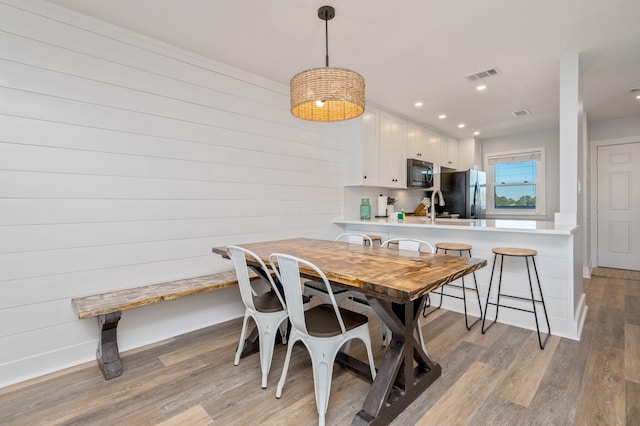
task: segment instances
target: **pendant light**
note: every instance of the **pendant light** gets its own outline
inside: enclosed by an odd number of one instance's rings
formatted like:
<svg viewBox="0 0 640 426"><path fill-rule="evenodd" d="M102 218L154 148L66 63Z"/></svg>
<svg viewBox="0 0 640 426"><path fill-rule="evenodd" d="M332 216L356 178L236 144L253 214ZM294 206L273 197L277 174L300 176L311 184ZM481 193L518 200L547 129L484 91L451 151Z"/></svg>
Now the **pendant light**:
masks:
<svg viewBox="0 0 640 426"><path fill-rule="evenodd" d="M364 78L359 74L348 69L329 67L328 42L328 20L335 18L335 9L330 6L321 6L318 11L318 17L325 21L326 66L322 68L316 68L300 72L291 79L290 87L291 112L295 117L305 120L323 122L330 122L348 120L358 117L364 112L365 102L365 87Z"/></svg>

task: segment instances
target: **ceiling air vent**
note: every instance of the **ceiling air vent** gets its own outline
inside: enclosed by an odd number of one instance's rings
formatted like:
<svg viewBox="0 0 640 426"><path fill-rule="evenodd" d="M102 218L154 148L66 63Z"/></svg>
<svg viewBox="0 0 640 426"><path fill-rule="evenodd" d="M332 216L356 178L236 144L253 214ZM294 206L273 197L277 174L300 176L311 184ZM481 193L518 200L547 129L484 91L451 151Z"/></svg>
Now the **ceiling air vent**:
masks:
<svg viewBox="0 0 640 426"><path fill-rule="evenodd" d="M512 115L516 117L523 117L531 115L529 111L525 109L526 110L521 110L512 112Z"/></svg>
<svg viewBox="0 0 640 426"><path fill-rule="evenodd" d="M471 74L465 77L466 79L470 81L474 81L492 76L498 74L498 70L495 68L491 68L493 69L490 69Z"/></svg>

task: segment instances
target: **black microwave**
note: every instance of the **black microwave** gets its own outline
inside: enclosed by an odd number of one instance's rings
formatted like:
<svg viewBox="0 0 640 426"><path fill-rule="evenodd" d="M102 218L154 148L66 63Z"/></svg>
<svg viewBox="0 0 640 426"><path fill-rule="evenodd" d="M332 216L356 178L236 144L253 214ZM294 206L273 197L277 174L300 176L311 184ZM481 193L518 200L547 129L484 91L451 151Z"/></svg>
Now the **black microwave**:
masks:
<svg viewBox="0 0 640 426"><path fill-rule="evenodd" d="M407 159L407 188L432 188L434 184L434 176L433 163L414 159Z"/></svg>

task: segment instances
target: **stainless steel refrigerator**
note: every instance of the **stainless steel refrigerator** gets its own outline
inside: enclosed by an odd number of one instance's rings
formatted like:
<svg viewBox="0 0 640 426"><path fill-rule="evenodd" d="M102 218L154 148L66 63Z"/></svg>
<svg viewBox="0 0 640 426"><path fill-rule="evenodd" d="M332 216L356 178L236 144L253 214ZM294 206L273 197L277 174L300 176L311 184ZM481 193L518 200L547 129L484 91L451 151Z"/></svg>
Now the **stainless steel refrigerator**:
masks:
<svg viewBox="0 0 640 426"><path fill-rule="evenodd" d="M472 169L471 170L456 172L446 172L440 174L440 189L443 195L445 202L445 206L439 206L436 201L436 213L441 215L446 212L450 214L460 214L459 218L478 219L485 218L486 210L486 176L485 172Z"/></svg>

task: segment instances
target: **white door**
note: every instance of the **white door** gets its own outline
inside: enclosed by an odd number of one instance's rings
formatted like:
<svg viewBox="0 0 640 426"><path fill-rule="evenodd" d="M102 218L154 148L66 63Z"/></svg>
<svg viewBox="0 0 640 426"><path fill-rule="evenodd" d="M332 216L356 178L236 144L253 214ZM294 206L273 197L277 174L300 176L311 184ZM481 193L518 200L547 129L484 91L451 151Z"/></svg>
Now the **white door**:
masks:
<svg viewBox="0 0 640 426"><path fill-rule="evenodd" d="M599 146L597 159L598 179L597 185L598 191L598 266L632 270L640 270L640 143Z"/></svg>

